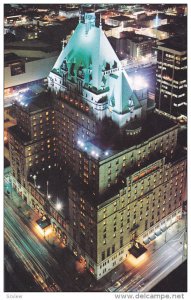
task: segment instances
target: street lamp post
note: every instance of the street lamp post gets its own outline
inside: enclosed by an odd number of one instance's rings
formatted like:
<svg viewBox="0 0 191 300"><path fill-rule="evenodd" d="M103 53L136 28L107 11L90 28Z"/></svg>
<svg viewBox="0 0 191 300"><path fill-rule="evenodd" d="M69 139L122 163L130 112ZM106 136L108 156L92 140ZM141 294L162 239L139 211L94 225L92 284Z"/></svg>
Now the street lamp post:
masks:
<svg viewBox="0 0 191 300"><path fill-rule="evenodd" d="M35 188L36 186L36 180L37 176L35 175L33 175L34 182Z"/></svg>

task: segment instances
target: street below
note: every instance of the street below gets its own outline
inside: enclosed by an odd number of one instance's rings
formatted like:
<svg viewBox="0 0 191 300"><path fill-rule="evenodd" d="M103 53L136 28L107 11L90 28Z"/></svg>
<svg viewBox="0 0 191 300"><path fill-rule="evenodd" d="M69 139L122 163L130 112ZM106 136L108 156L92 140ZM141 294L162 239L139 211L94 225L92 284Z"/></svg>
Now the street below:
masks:
<svg viewBox="0 0 191 300"><path fill-rule="evenodd" d="M75 292L84 291L133 292L142 292L149 291L159 282L183 262L186 260L186 234L185 232L186 216L174 224L147 246L147 252L142 255L137 259L128 253L127 259L118 267L104 278L97 282L87 270L86 271L74 255L63 244L58 242L55 237L51 240L50 236L44 236L39 234L36 229L35 214L21 198L17 194L11 186L8 180L5 183L5 192L10 191L4 198L4 227L5 245L10 250L5 253L7 270L10 276L15 276L13 270L9 253L11 252L25 269L28 274L33 278L35 284L43 291L56 291L54 292L69 291Z"/></svg>

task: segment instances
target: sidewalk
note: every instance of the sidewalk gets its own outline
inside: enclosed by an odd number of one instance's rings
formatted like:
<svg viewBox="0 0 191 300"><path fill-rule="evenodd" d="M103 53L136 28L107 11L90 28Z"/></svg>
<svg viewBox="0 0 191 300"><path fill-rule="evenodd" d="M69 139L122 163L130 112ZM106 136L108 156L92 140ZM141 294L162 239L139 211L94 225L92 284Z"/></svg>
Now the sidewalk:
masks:
<svg viewBox="0 0 191 300"><path fill-rule="evenodd" d="M56 259L58 260L65 270L67 269L70 274L72 280L75 280L75 284L79 286L81 290L87 290L94 279L93 279L91 275L86 269L85 265L77 259L67 247L63 243L58 237L52 227L50 227L50 230L47 230L47 234L44 234L42 230L39 230L39 225L35 222L41 217L37 213L32 210L30 206L22 199L12 187L10 182L5 182L4 184L5 190L4 188L5 193L9 199L19 211L25 220L28 225L35 236L39 238L43 244L47 246L47 250L53 252ZM9 191L9 194L6 192Z"/></svg>
<svg viewBox="0 0 191 300"><path fill-rule="evenodd" d="M73 275L73 280L79 285L82 290L89 291L103 291L117 281L123 276L132 271L125 265L125 261L118 266L113 270L97 282L92 276L85 268L73 255L70 251L59 239L56 234L53 230L45 236L37 229L37 225L36 220L41 217L31 209L27 204L16 192L12 187L10 183L6 182L5 185L5 194L8 189L10 193L8 196L10 200L14 203L19 210L28 220L28 222L34 234L38 236L42 241L43 243L47 243L50 250L54 248L54 251L57 257L57 258L61 259L61 263L65 268L70 270ZM162 246L171 241L175 238L177 233L183 231L185 227L186 223L186 216L182 216L184 217L172 225L164 232L147 246L144 246L147 248L150 255L161 248Z"/></svg>
<svg viewBox="0 0 191 300"><path fill-rule="evenodd" d="M44 237L43 234L38 235L40 234L35 229L34 231L36 224L37 226L36 221L37 220L40 218L39 214L38 214L32 210L30 206L19 196L12 186L10 181L8 181L9 176L6 176L6 183L4 180L4 191L5 193L14 204L20 211L28 220L32 220L30 222L32 226L31 227L36 234L40 237L40 236L45 238L45 239L50 245L55 246L61 246L62 249L64 246L59 239L56 234L53 230L48 234Z"/></svg>
<svg viewBox="0 0 191 300"><path fill-rule="evenodd" d="M186 216L183 216L180 220L173 224L164 232L154 240L147 245L146 247L149 251L149 252L153 253L159 249L166 243L170 242L170 240L174 238L176 235L178 233L182 231L186 228Z"/></svg>
<svg viewBox="0 0 191 300"><path fill-rule="evenodd" d="M149 243L149 245L145 246L150 257L158 250L165 245L169 243L169 246L171 246L170 243L173 242L179 232L183 232L184 235L184 231L186 223L186 216L182 216L184 217L178 221L170 226L168 229L159 236L156 239ZM95 288L89 289L91 291L102 291L107 288L113 286L115 282L120 280L120 278L121 278L136 269L136 266L131 266L128 264L126 264L126 259L125 261L101 279L97 283Z"/></svg>

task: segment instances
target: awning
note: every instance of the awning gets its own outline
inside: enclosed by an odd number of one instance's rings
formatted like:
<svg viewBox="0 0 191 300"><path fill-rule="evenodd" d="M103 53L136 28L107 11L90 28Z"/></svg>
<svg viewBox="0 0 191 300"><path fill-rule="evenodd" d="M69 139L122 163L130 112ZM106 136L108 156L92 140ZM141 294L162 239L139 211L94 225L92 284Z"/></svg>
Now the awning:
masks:
<svg viewBox="0 0 191 300"><path fill-rule="evenodd" d="M44 229L51 225L51 223L49 219L50 218L45 218L43 217L39 219L35 222L41 227L41 229L45 230Z"/></svg>
<svg viewBox="0 0 191 300"><path fill-rule="evenodd" d="M167 229L166 225L162 225L164 226L161 226L161 229L163 232L167 230Z"/></svg>
<svg viewBox="0 0 191 300"><path fill-rule="evenodd" d="M155 235L159 236L159 234L160 236L162 232L161 229L157 229L157 232L156 230Z"/></svg>
<svg viewBox="0 0 191 300"><path fill-rule="evenodd" d="M150 243L150 239L148 238L147 238L143 240L143 243L146 245Z"/></svg>
<svg viewBox="0 0 191 300"><path fill-rule="evenodd" d="M129 253L131 254L136 258L137 258L147 251L147 249L141 244L139 242L135 241L135 245L134 243L133 246L129 249Z"/></svg>
<svg viewBox="0 0 191 300"><path fill-rule="evenodd" d="M151 241L155 239L156 238L155 234L151 234L153 235L149 236L149 238Z"/></svg>

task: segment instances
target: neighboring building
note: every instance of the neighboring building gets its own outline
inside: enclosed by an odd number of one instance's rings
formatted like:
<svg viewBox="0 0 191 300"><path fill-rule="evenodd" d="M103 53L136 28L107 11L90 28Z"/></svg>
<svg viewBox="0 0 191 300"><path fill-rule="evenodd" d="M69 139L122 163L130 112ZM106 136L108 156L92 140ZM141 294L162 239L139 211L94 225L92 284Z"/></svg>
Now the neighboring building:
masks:
<svg viewBox="0 0 191 300"><path fill-rule="evenodd" d="M19 25L22 21L23 18L22 15L16 15L14 16L7 16L4 21L5 21L5 25Z"/></svg>
<svg viewBox="0 0 191 300"><path fill-rule="evenodd" d="M153 28L152 30L153 34L156 38L156 39L160 41L161 40L162 40L172 37L174 34L174 29L173 32L171 28L175 28L174 24L167 24L165 25L160 26L156 28Z"/></svg>
<svg viewBox="0 0 191 300"><path fill-rule="evenodd" d="M51 161L55 153L53 150L53 133L55 129L53 124L54 120L54 111L50 110L51 106L51 100L48 93L44 93L39 96L31 96L29 92L27 92L25 98L23 95L20 101L15 101L16 109L16 115L17 125L9 129L10 134L9 143L10 157L10 161L12 169L12 173L16 180L20 184L25 188L27 187L27 181L28 171L33 166L45 160L47 164Z"/></svg>
<svg viewBox="0 0 191 300"><path fill-rule="evenodd" d="M64 10L59 10L59 16L68 18L72 18L79 17L79 8L68 8Z"/></svg>
<svg viewBox="0 0 191 300"><path fill-rule="evenodd" d="M28 58L20 57L14 53L8 52L5 54L4 77L4 92L5 98L10 97L20 90L25 89L34 84L42 84L47 83L47 78L49 71L55 63L57 56L54 56L46 58ZM6 98L5 100L5 106L6 104Z"/></svg>
<svg viewBox="0 0 191 300"><path fill-rule="evenodd" d="M161 24L160 19L160 13L158 16L158 22L155 16L155 20L154 25L152 28L143 26L143 23L140 27L142 28L138 28L134 31L137 33L148 36L156 38L158 40L163 40L171 37L175 35L182 35L182 34L186 35L187 33L187 17L185 16L183 17L167 16L167 24L165 20L165 24Z"/></svg>
<svg viewBox="0 0 191 300"><path fill-rule="evenodd" d="M144 8L142 7L134 6L133 8L133 5L130 9L130 12L132 16L133 17L137 20L140 20L145 18L146 16L146 12Z"/></svg>
<svg viewBox="0 0 191 300"><path fill-rule="evenodd" d="M181 115L187 116L187 45L185 37L179 36L181 37L174 37L161 42L158 46L157 65L157 70L156 77L157 81L156 86L156 107L165 112L177 117Z"/></svg>
<svg viewBox="0 0 191 300"><path fill-rule="evenodd" d="M36 59L42 58L46 58L58 55L58 46L56 45L51 45L41 41L33 40L27 40L23 41L17 41L9 42L5 43L5 48L4 52L5 54L9 53L13 53L18 55L19 57L28 58L38 58Z"/></svg>
<svg viewBox="0 0 191 300"><path fill-rule="evenodd" d="M122 31L133 31L134 29L134 27L132 27L133 25L129 27L123 28L120 27L122 26L115 26L117 27L106 25L108 24L103 24L103 30L106 36L109 37L120 38L120 35Z"/></svg>
<svg viewBox="0 0 191 300"><path fill-rule="evenodd" d="M131 26L134 22L134 19L131 18L126 16L123 16L119 15L121 16L107 17L109 18L105 19L105 23L108 25L113 26L121 26L123 29L123 27L127 27Z"/></svg>
<svg viewBox="0 0 191 300"><path fill-rule="evenodd" d="M154 34L155 34L157 39L159 40L163 40L174 36L180 34L185 33L186 27L185 28L184 24L180 24L172 23L173 24L168 24L160 26L154 29L153 30Z"/></svg>
<svg viewBox="0 0 191 300"><path fill-rule="evenodd" d="M156 40L153 38L142 35L137 34L133 33L129 33L129 38L127 33L126 37L127 36L126 40L127 42L127 50L130 57L139 59L139 58L143 57L150 56L154 53L154 48L156 45ZM123 35L123 34L124 33L120 34Z"/></svg>
<svg viewBox="0 0 191 300"><path fill-rule="evenodd" d="M165 12L167 15L178 16L183 16L187 15L187 5L185 4L181 5L178 5L173 7L173 6L167 8Z"/></svg>
<svg viewBox="0 0 191 300"><path fill-rule="evenodd" d="M136 34L133 32L130 32L124 31L120 33L120 38L118 38L110 37L109 40L114 49L118 55L120 57L124 57L129 56L133 59L139 59L143 57L150 56L154 53L154 48L156 45L156 39L142 35Z"/></svg>
<svg viewBox="0 0 191 300"><path fill-rule="evenodd" d="M67 45L60 54L48 77L48 82L51 93L34 98L27 97L16 104L18 123L9 130L9 139L13 186L23 197L27 197L27 203L40 214L47 215L59 236L75 254L85 260L87 268L98 280L126 259L132 248L139 242L146 245L179 218L182 213L182 206L186 177L186 153L179 144L177 136L179 126L169 119L153 111L148 111L147 102L147 89L138 83L131 87L129 80L117 56L108 41L100 25L96 26L95 13L85 13L80 16L79 24ZM64 210L56 209L57 197L60 197Z"/></svg>
<svg viewBox="0 0 191 300"><path fill-rule="evenodd" d="M157 14L155 15L147 16L143 19L140 20L140 23L139 23L141 27L146 27L153 28L163 25L167 24L167 16L164 14Z"/></svg>

